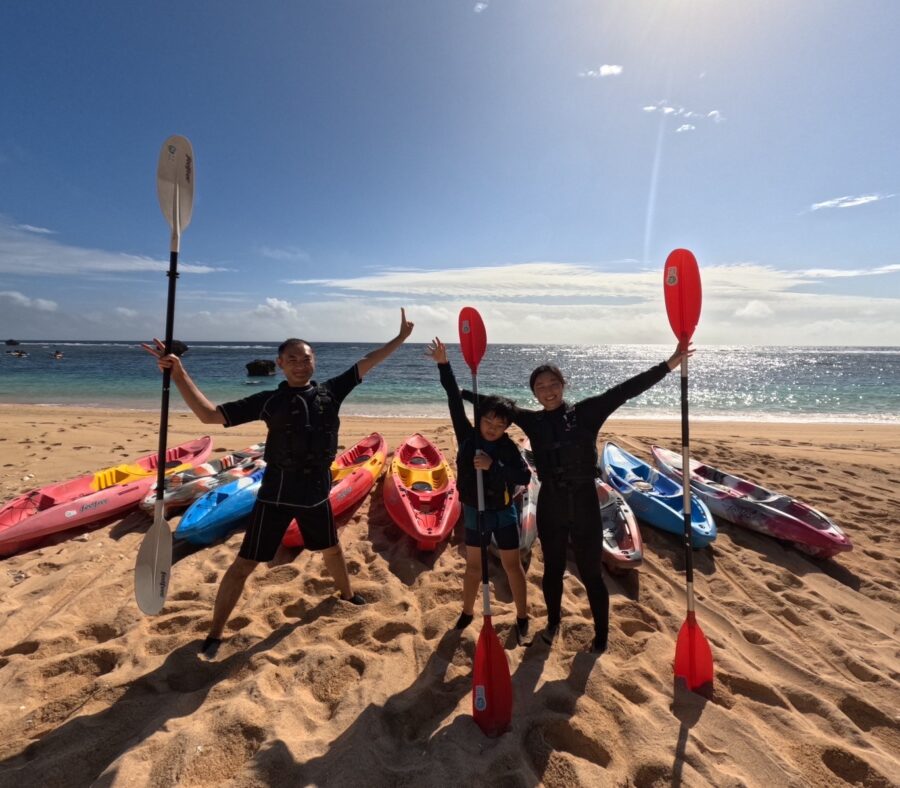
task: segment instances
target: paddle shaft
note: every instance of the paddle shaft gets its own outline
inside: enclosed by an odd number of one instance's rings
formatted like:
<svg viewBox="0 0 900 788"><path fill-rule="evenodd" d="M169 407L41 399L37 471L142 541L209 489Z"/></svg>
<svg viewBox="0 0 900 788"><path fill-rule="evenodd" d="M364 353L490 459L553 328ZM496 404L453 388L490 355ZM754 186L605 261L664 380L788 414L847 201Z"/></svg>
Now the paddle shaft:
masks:
<svg viewBox="0 0 900 788"><path fill-rule="evenodd" d="M693 577L693 558L690 471L689 429L688 406L688 358L686 353L681 361L680 368L681 396L682 456L683 484L684 539L687 589L687 606L689 615L694 612Z"/></svg>
<svg viewBox="0 0 900 788"><path fill-rule="evenodd" d="M179 189L176 183L173 201L173 217L169 268L167 272L168 282L168 290L164 346L164 355L170 355L173 341L176 288L178 273L177 268L181 234L180 223ZM162 514L162 504L164 493L164 486L167 444L167 432L170 392L171 370L167 368L163 372L159 436L155 520Z"/></svg>
<svg viewBox="0 0 900 788"><path fill-rule="evenodd" d="M477 517L477 527L481 548L483 612L484 617L490 618L491 614L488 568L488 553L484 535L483 513L484 509L484 490L482 469L476 469L477 502L478 506ZM472 374L474 402L474 419L475 429L474 436L476 457L480 449L480 430L477 379L477 374L474 368Z"/></svg>

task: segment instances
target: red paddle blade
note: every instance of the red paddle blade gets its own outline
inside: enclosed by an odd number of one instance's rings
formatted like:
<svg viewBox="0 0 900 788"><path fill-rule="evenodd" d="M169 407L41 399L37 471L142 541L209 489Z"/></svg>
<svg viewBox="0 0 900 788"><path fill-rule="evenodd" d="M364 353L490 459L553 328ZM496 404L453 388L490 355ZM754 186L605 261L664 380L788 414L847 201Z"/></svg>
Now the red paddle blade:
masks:
<svg viewBox="0 0 900 788"><path fill-rule="evenodd" d="M666 259L664 274L664 296L669 322L679 342L686 345L692 336L699 320L702 298L702 292L698 265L694 255L686 249L675 249Z"/></svg>
<svg viewBox="0 0 900 788"><path fill-rule="evenodd" d="M485 352L487 343L485 327L481 317L477 310L471 307L464 307L459 313L459 335L462 353L466 362L473 374L477 373L477 368Z"/></svg>
<svg viewBox="0 0 900 788"><path fill-rule="evenodd" d="M510 728L512 714L512 689L510 673L506 655L493 627L490 617L486 617L476 647L473 670L473 719L488 737L498 737Z"/></svg>
<svg viewBox="0 0 900 788"><path fill-rule="evenodd" d="M714 673L712 653L708 642L693 613L689 613L680 630L677 640L674 667L675 675L684 679L689 690L694 690L712 682Z"/></svg>

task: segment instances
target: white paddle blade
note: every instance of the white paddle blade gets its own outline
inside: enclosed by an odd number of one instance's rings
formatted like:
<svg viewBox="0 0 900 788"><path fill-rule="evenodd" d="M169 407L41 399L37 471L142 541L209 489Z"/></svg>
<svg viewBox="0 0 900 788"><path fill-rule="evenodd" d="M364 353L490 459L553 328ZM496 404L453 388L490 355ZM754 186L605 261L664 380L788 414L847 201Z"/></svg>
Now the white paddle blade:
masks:
<svg viewBox="0 0 900 788"><path fill-rule="evenodd" d="M162 516L161 507L162 501L157 501L158 510L153 524L146 534L139 550L135 566L135 595L138 606L142 612L148 615L156 615L161 611L165 603L171 571L172 557L172 539L169 525Z"/></svg>
<svg viewBox="0 0 900 788"><path fill-rule="evenodd" d="M159 203L163 214L173 231L173 236L180 236L181 232L190 224L194 197L194 155L191 143L187 138L179 135L173 135L165 141L161 149L157 171L157 186Z"/></svg>

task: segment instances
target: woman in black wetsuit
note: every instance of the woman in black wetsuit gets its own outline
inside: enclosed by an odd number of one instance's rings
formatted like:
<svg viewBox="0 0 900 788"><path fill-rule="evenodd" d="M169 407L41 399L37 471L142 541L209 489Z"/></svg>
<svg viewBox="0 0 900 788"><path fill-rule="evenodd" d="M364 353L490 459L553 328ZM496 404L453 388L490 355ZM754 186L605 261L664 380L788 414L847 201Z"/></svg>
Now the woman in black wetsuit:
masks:
<svg viewBox="0 0 900 788"><path fill-rule="evenodd" d="M602 653L607 649L609 621L609 595L601 573L603 533L595 480L598 475L597 435L605 420L621 405L652 387L680 365L685 353L677 349L669 359L596 396L571 404L564 400L565 378L555 365L543 365L532 371L529 386L543 409L537 411L511 406L512 420L529 437L541 486L537 509L537 527L544 558L542 589L548 613L547 627L542 634L543 641L552 645L559 628L567 547L571 542L579 574L586 589L595 627L591 651ZM471 392L463 392L464 397L472 399Z"/></svg>

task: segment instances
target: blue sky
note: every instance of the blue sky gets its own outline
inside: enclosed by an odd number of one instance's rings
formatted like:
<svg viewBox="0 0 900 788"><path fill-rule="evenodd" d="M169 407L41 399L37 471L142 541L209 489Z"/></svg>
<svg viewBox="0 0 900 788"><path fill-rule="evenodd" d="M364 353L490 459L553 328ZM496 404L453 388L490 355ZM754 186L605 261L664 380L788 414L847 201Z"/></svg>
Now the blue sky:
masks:
<svg viewBox="0 0 900 788"><path fill-rule="evenodd" d="M401 304L417 324L413 339L455 338L457 310L465 304L479 307L493 342L670 342L662 295L662 265L670 249L690 247L700 262L705 301L696 339L701 344L900 344L900 100L894 85L900 66L900 3L890 0L792 2L702 0L574 2L567 0L307 0L303 2L29 2L0 4L0 106L0 335L25 339L147 338L164 330L169 231L156 202L155 169L161 144L172 133L187 135L195 148L197 196L181 249L175 335L188 340L276 340L292 334L315 340L385 340L395 333Z"/></svg>

